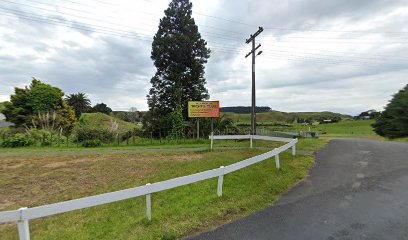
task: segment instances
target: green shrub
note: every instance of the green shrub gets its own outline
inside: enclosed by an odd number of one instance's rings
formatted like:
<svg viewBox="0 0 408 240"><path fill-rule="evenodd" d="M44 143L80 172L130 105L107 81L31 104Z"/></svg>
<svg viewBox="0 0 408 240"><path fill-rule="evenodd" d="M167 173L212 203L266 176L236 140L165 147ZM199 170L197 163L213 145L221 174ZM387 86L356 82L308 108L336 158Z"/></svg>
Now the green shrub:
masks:
<svg viewBox="0 0 408 240"><path fill-rule="evenodd" d="M76 141L80 142L80 143L85 141L92 140L99 140L103 143L109 143L113 141L115 136L112 132L107 129L101 128L83 127L81 127L77 129L76 133L77 137Z"/></svg>
<svg viewBox="0 0 408 240"><path fill-rule="evenodd" d="M82 147L87 147L85 148L93 147L97 147L102 146L102 142L100 140L96 139L94 140L88 140L84 141L81 143Z"/></svg>
<svg viewBox="0 0 408 240"><path fill-rule="evenodd" d="M125 141L129 139L133 136L133 132L132 131L128 131L123 134L121 136L122 141Z"/></svg>
<svg viewBox="0 0 408 240"><path fill-rule="evenodd" d="M32 145L34 141L33 138L27 135L22 134L18 133L19 134L14 135L14 137L6 139L2 142L2 147L10 147L12 148L17 147L21 147L28 146Z"/></svg>
<svg viewBox="0 0 408 240"><path fill-rule="evenodd" d="M34 142L39 142L41 146L51 146L53 141L56 142L58 138L58 133L49 131L47 130L30 130L30 136L36 141Z"/></svg>

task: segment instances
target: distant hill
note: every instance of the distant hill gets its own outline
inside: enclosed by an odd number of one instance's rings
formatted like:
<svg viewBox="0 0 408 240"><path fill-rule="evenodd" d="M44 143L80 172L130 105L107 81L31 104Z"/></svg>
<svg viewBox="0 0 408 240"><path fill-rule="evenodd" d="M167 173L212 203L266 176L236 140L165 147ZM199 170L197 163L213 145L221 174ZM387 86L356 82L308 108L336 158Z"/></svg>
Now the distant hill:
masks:
<svg viewBox="0 0 408 240"><path fill-rule="evenodd" d="M252 107L248 106L235 106L233 107L221 107L220 110L222 113L225 112L229 112L241 114L245 114L252 113ZM255 107L255 112L258 113L269 112L273 110L269 107L265 106L258 106L260 107Z"/></svg>
<svg viewBox="0 0 408 240"><path fill-rule="evenodd" d="M271 111L265 112L257 113L256 117L257 117L257 124L284 123L292 123L296 121L299 122L306 122L321 121L325 119L335 119L340 120L353 119L353 116L338 113L328 112L329 111L321 112L291 112L287 113L285 112L275 111L269 110ZM222 115L226 117L231 118L235 123L240 124L249 124L251 121L251 113L242 114L231 112L222 112Z"/></svg>
<svg viewBox="0 0 408 240"><path fill-rule="evenodd" d="M116 122L118 124L118 128L119 132L124 132L132 130L136 128L141 128L137 125L129 122L126 122L117 118L101 113L83 113L80 118L79 121L80 125L83 126L97 127L110 128L112 127L112 122Z"/></svg>

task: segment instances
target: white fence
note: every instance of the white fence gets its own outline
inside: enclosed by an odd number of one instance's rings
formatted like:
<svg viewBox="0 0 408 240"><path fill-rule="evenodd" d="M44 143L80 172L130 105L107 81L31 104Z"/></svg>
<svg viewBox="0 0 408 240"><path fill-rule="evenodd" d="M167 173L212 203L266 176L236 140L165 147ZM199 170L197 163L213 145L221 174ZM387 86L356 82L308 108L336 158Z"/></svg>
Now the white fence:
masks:
<svg viewBox="0 0 408 240"><path fill-rule="evenodd" d="M228 135L224 136L210 136L212 149L214 139L250 139L252 148L252 139L259 140L287 142L285 145L262 154L233 164L227 166L190 175L138 187L97 195L68 201L51 204L30 208L21 208L17 210L7 211L0 212L0 223L13 222L17 223L18 232L20 240L30 240L29 227L29 220L91 207L119 201L142 196L146 196L146 215L149 220L151 219L151 194L178 187L213 178L218 177L218 181L217 192L218 196L222 197L223 177L227 174L236 171L275 156L276 169L280 168L279 158L278 154L292 147L292 154L295 156L297 139L291 139L252 135Z"/></svg>

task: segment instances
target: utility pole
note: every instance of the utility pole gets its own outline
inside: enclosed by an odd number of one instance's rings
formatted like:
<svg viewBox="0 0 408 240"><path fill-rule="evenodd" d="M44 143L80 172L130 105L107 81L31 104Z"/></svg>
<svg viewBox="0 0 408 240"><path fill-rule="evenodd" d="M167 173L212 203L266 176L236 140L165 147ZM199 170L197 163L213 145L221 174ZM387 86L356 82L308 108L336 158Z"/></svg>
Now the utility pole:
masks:
<svg viewBox="0 0 408 240"><path fill-rule="evenodd" d="M252 54L252 104L251 125L251 134L254 135L256 134L256 114L255 110L256 106L255 85L255 53L258 48L262 46L261 45L260 43L256 48L255 45L255 38L263 31L263 27L259 27L259 29L253 34L251 34L249 39L246 39L246 43L248 44L252 41L252 50L244 57L246 58L250 55ZM260 55L263 51L259 51L256 55Z"/></svg>

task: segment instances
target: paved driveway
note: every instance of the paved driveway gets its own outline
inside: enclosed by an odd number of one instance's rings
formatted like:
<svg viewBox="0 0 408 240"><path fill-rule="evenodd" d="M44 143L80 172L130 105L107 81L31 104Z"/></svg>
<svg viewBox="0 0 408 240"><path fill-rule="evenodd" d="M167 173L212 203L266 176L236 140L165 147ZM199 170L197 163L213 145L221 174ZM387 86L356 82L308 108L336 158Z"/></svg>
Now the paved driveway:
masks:
<svg viewBox="0 0 408 240"><path fill-rule="evenodd" d="M208 239L261 239L294 240L305 239L309 240L364 239L388 239L393 240L408 239L408 143L381 142L365 140L341 139L343 140L332 140L327 147L318 153L315 165L307 179L286 194L271 207L267 209L212 231L190 238L195 240Z"/></svg>

